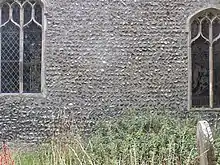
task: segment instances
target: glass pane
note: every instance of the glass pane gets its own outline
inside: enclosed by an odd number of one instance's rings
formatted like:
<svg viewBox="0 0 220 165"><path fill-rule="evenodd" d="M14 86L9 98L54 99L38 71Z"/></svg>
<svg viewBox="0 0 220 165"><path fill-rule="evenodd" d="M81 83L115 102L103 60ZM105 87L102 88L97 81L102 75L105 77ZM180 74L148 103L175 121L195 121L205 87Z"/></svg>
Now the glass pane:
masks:
<svg viewBox="0 0 220 165"><path fill-rule="evenodd" d="M25 0L19 0L20 3L23 4Z"/></svg>
<svg viewBox="0 0 220 165"><path fill-rule="evenodd" d="M216 36L217 38L220 33L220 19L218 18L216 18L213 22L212 24L213 28L212 26L213 30L213 40L214 38L215 40Z"/></svg>
<svg viewBox="0 0 220 165"><path fill-rule="evenodd" d="M209 44L201 37L195 41L191 46L192 56L192 106L195 107L209 107Z"/></svg>
<svg viewBox="0 0 220 165"><path fill-rule="evenodd" d="M197 35L199 31L199 25L200 25L199 21L195 20L194 20L191 25L191 39L195 38Z"/></svg>
<svg viewBox="0 0 220 165"><path fill-rule="evenodd" d="M34 8L35 10L35 20L40 24L42 24L42 9L40 5L41 4L36 4Z"/></svg>
<svg viewBox="0 0 220 165"><path fill-rule="evenodd" d="M36 25L36 24L32 22L31 24L24 29L24 75L23 80L24 78L24 84L23 89L24 87L24 92L29 93L29 92L33 93L37 93L40 92L41 86L41 60L42 40L42 33L41 28Z"/></svg>
<svg viewBox="0 0 220 165"><path fill-rule="evenodd" d="M19 62L13 61L11 62L2 62L1 65L1 73L2 71L1 78L1 84L2 82L1 91L3 93L19 93Z"/></svg>
<svg viewBox="0 0 220 165"><path fill-rule="evenodd" d="M17 23L20 24L20 6L16 3L15 2L12 6L13 13L12 11L13 20Z"/></svg>
<svg viewBox="0 0 220 165"><path fill-rule="evenodd" d="M14 60L19 61L19 32L20 32L19 28L10 21L6 25L2 27L1 32L1 60L5 61Z"/></svg>
<svg viewBox="0 0 220 165"><path fill-rule="evenodd" d="M9 17L9 6L6 4L5 3L2 7L2 11L1 15L2 13L1 23L3 24L8 21Z"/></svg>
<svg viewBox="0 0 220 165"><path fill-rule="evenodd" d="M208 19L204 19L202 22L202 26L201 24L202 28L202 32L203 36L207 38L208 40L209 38L209 29L210 21Z"/></svg>
<svg viewBox="0 0 220 165"><path fill-rule="evenodd" d="M24 6L24 24L28 23L31 19L32 11L32 6L28 3L26 2Z"/></svg>
<svg viewBox="0 0 220 165"><path fill-rule="evenodd" d="M32 4L36 3L36 0L30 0L28 1Z"/></svg>
<svg viewBox="0 0 220 165"><path fill-rule="evenodd" d="M212 14L212 12L207 13L208 18L211 20L215 17L216 14L213 13L215 13L214 10Z"/></svg>
<svg viewBox="0 0 220 165"><path fill-rule="evenodd" d="M15 0L7 0L7 3L12 4L14 1Z"/></svg>
<svg viewBox="0 0 220 165"><path fill-rule="evenodd" d="M214 43L213 48L214 62L213 60L214 64L214 85L213 83L214 91L214 106L216 107L220 107L220 40L217 41L219 42Z"/></svg>
<svg viewBox="0 0 220 165"><path fill-rule="evenodd" d="M19 28L16 26L11 22L9 22L5 26L1 28L1 84L1 92L4 93L18 93L19 91Z"/></svg>

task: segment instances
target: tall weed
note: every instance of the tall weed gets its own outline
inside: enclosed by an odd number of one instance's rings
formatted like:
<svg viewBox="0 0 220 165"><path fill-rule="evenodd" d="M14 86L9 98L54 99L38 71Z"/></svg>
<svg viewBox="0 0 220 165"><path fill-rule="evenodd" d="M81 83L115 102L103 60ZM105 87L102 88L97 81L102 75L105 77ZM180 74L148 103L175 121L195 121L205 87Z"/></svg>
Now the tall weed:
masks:
<svg viewBox="0 0 220 165"><path fill-rule="evenodd" d="M53 140L46 144L42 145L39 149L34 152L18 152L14 155L15 163L17 165L192 165L197 163L196 138L196 121L185 119L174 118L166 114L159 114L148 112L139 113L133 112L128 113L118 118L108 120L97 124L92 134L85 140L79 137L72 137L68 136Z"/></svg>
<svg viewBox="0 0 220 165"><path fill-rule="evenodd" d="M195 164L197 155L195 137L196 127L196 122L192 120L184 119L174 119L169 116L160 115L153 113L139 114L133 113L119 118L104 122L99 125L92 136L90 140L90 146L87 151L92 155L93 161L97 164L109 165L118 164L127 164L131 165L142 164L153 164L157 165L161 164L165 165L176 164L180 165L181 164L187 165L188 164Z"/></svg>

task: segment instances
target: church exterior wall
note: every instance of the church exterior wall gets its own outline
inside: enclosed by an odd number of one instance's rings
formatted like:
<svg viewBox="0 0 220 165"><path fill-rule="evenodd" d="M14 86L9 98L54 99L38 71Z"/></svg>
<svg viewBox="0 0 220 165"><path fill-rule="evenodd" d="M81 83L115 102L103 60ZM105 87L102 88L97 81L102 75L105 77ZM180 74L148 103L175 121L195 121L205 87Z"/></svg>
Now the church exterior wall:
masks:
<svg viewBox="0 0 220 165"><path fill-rule="evenodd" d="M138 108L149 108L156 110L168 109L170 112L183 114L187 112L188 100L188 83L187 24L187 18L194 13L202 8L217 5L207 0L152 0L150 1L140 0L59 0L49 1L46 6L47 27L46 33L44 61L45 69L45 93L41 95L0 95L0 134L2 138L19 139L32 141L39 140L45 137L50 136L61 127L71 124L71 129L88 129L95 121L107 116L116 116L127 109Z"/></svg>

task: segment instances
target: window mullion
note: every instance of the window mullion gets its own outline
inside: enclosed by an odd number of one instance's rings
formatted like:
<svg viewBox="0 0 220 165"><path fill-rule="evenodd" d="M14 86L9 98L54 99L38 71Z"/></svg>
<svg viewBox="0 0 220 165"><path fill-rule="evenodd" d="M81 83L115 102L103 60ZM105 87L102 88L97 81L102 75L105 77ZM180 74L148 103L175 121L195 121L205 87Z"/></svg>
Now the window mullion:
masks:
<svg viewBox="0 0 220 165"><path fill-rule="evenodd" d="M210 97L209 100L210 108L213 108L214 97L213 88L213 68L214 70L213 61L213 37L212 39L213 34L211 33L213 33L212 28L212 22L211 20L209 27L209 43L210 41L209 50L209 93Z"/></svg>
<svg viewBox="0 0 220 165"><path fill-rule="evenodd" d="M46 27L45 16L43 13L45 13L45 8L42 8L42 38L41 45L42 43L41 48L41 82L40 80L41 86L41 92L43 92L44 87L45 83L44 74L45 68L44 59L45 43L46 38L45 31Z"/></svg>
<svg viewBox="0 0 220 165"><path fill-rule="evenodd" d="M19 48L20 46L19 61L19 89L20 93L23 93L23 62L24 46L24 33L23 29L24 21L24 11L23 7L21 7L20 12L20 38L19 40L20 44Z"/></svg>
<svg viewBox="0 0 220 165"><path fill-rule="evenodd" d="M188 86L188 102L189 100L188 106L189 110L192 106L192 59L191 55L192 57L191 52L191 31L190 29L188 36L188 74L189 72L188 81L189 85Z"/></svg>
<svg viewBox="0 0 220 165"><path fill-rule="evenodd" d="M2 92L1 89L2 89L1 85L2 87L1 80L1 70L2 72L1 63L2 63L1 60L1 56L2 52L1 47L2 41L2 37L1 26L0 29L0 94ZM1 25L2 11L1 12L2 8L0 8L0 25Z"/></svg>

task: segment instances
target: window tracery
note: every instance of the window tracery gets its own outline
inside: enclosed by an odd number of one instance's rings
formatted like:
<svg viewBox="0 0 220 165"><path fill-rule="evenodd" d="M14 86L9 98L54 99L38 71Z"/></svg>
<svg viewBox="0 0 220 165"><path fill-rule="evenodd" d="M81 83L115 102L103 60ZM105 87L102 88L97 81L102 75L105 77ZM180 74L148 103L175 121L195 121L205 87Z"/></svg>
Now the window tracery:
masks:
<svg viewBox="0 0 220 165"><path fill-rule="evenodd" d="M1 89L1 93L37 93L41 92L41 79L42 57L42 38L43 26L42 5L39 1L35 0L8 0L1 4L0 9L0 43L0 52L1 56L0 71L1 79L0 83Z"/></svg>

